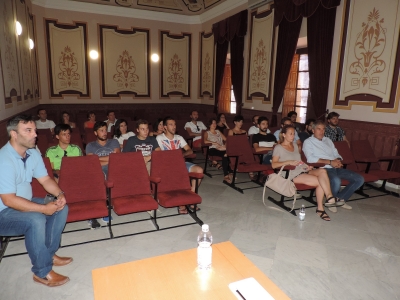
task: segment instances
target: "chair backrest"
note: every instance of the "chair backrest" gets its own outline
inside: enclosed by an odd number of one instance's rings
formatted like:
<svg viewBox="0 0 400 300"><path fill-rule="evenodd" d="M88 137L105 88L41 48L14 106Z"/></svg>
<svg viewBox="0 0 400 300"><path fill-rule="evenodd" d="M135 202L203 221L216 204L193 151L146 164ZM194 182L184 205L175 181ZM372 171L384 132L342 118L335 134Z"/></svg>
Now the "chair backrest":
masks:
<svg viewBox="0 0 400 300"><path fill-rule="evenodd" d="M112 190L112 198L133 195L138 195L151 194L149 177L143 157L142 152L129 152L125 153L114 153L109 155L108 180L114 183Z"/></svg>
<svg viewBox="0 0 400 300"><path fill-rule="evenodd" d="M226 147L226 151L228 156L234 155L241 154L239 157L239 164L244 163L249 164L254 163L256 162L254 158L253 152L251 147L249 144L247 135L237 135L233 136L227 136ZM231 163L233 163L233 159L231 159Z"/></svg>
<svg viewBox="0 0 400 300"><path fill-rule="evenodd" d="M45 197L47 193L43 187L38 181L36 178L32 178L32 182L31 182L33 197L45 198L43 197ZM49 176L52 178L54 178L50 160L46 157L44 157L43 160Z"/></svg>
<svg viewBox="0 0 400 300"><path fill-rule="evenodd" d="M73 144L74 144L80 147L83 152L85 149L83 147L82 139L80 133L81 132L77 132L73 131L71 134L71 138L70 143Z"/></svg>
<svg viewBox="0 0 400 300"><path fill-rule="evenodd" d="M36 144L40 151L42 156L44 156L46 152L49 147L49 143L46 137L47 136L41 135L36 137Z"/></svg>
<svg viewBox="0 0 400 300"><path fill-rule="evenodd" d="M183 152L179 149L175 150L159 151L152 152L151 167L151 176L161 178L161 181L158 185L158 192L164 192L176 190L190 190L190 185L188 173L182 153Z"/></svg>
<svg viewBox="0 0 400 300"><path fill-rule="evenodd" d="M38 129L36 130L38 137L41 136L47 137L46 138L49 142L53 140L53 135L51 131L49 130L51 129Z"/></svg>
<svg viewBox="0 0 400 300"><path fill-rule="evenodd" d="M355 161L359 161L366 160L371 162L375 162L376 163L372 163L370 169L380 169L380 166L379 166L377 157L375 155L372 147L368 140L354 140L356 141L351 141L351 151L354 157ZM359 167L364 170L366 168L366 164L360 164Z"/></svg>
<svg viewBox="0 0 400 300"><path fill-rule="evenodd" d="M67 203L72 203L102 199L106 199L106 191L104 183L105 178L97 155L88 155L90 156L70 157L63 157L62 162L62 167L60 171L60 176L59 185L66 195Z"/></svg>
<svg viewBox="0 0 400 300"><path fill-rule="evenodd" d="M93 128L85 128L85 140L86 144L90 143L91 142L96 141L97 138L95 134L94 133Z"/></svg>
<svg viewBox="0 0 400 300"><path fill-rule="evenodd" d="M345 165L349 165L345 168L352 170L357 171L359 171L357 164L356 165L355 160L351 150L349 147L347 142L345 141L335 141L334 144L339 153L342 157L343 158L342 163Z"/></svg>

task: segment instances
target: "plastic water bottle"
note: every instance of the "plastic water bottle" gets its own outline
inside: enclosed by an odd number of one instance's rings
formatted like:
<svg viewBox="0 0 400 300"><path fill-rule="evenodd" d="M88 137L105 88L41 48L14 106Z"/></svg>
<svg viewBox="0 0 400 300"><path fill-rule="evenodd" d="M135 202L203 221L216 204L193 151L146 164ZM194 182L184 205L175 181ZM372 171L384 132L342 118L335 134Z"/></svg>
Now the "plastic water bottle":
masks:
<svg viewBox="0 0 400 300"><path fill-rule="evenodd" d="M207 270L211 268L212 258L212 247L211 247L213 240L211 233L209 230L209 226L207 224L203 224L202 229L199 234L197 238L198 245L197 252L197 258L198 268L201 270Z"/></svg>
<svg viewBox="0 0 400 300"><path fill-rule="evenodd" d="M305 207L303 204L299 212L299 219L300 221L304 221L305 217Z"/></svg>

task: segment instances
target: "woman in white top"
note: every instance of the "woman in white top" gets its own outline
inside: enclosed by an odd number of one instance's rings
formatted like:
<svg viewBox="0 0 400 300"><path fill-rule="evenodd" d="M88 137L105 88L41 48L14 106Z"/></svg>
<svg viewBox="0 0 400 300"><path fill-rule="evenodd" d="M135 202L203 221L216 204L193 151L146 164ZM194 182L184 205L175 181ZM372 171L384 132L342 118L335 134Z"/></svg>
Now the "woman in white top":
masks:
<svg viewBox="0 0 400 300"><path fill-rule="evenodd" d="M128 125L126 120L122 119L118 119L116 123L115 122L114 139L117 139L120 145L121 150L122 152L123 146L123 142L128 139L132 136L136 136L135 135L132 131L128 131Z"/></svg>
<svg viewBox="0 0 400 300"><path fill-rule="evenodd" d="M340 206L344 204L344 201L334 197L331 190L329 179L326 170L322 168L315 169L309 165L307 173L303 173L292 179L294 183L303 184L317 188L316 189L317 208L316 212L319 216L319 217L325 221L330 221L330 218L324 210L323 203L324 194L327 199L325 206L329 207L336 206ZM280 144L276 145L273 152L272 163L273 169L280 168L284 165L291 165L300 168L302 164L300 152L296 142L294 142L295 134L295 128L291 125L285 125L280 132Z"/></svg>

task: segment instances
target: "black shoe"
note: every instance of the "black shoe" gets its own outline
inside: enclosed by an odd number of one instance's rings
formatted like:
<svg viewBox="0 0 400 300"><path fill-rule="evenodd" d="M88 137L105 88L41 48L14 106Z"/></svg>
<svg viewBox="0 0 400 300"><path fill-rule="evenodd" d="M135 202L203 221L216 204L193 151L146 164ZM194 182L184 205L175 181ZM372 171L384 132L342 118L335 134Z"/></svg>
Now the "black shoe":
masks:
<svg viewBox="0 0 400 300"><path fill-rule="evenodd" d="M100 223L96 220L98 219L92 219L88 221L89 224L92 229L96 229L101 227Z"/></svg>

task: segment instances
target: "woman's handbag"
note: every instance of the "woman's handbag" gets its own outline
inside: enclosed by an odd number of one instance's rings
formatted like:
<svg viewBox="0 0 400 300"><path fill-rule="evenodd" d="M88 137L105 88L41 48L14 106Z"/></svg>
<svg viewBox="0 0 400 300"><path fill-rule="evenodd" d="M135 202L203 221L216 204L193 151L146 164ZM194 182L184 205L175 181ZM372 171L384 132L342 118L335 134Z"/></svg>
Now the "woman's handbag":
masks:
<svg viewBox="0 0 400 300"><path fill-rule="evenodd" d="M265 206L265 199L264 201L265 193L265 188L267 187L276 192L286 197L294 197L293 205L291 211L294 209L294 205L296 201L296 196L297 190L292 180L283 178L281 175L282 171L285 166L286 165L283 165L278 173L270 174L266 180L263 192L263 202Z"/></svg>

